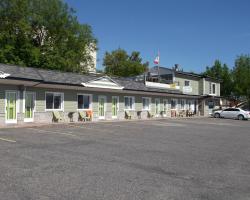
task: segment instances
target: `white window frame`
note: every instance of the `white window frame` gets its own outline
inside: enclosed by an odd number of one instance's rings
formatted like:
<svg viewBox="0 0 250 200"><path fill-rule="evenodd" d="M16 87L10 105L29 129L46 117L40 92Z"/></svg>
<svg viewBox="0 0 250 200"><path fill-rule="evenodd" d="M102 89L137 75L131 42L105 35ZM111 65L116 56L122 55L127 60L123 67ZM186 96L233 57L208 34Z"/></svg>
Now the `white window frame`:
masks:
<svg viewBox="0 0 250 200"><path fill-rule="evenodd" d="M209 89L209 94L212 95L216 95L216 83L214 83L210 82ZM213 85L215 90L213 93Z"/></svg>
<svg viewBox="0 0 250 200"><path fill-rule="evenodd" d="M93 95L91 94L81 93L77 93L77 111L83 111L92 110L92 103ZM78 96L81 96L79 95L89 96L89 102L90 100L89 108L87 109L79 109L78 106Z"/></svg>
<svg viewBox="0 0 250 200"><path fill-rule="evenodd" d="M131 110L131 111L135 110L135 97L133 96L124 96L124 110L129 110L127 111ZM132 98L132 108L126 108L125 99L126 98Z"/></svg>
<svg viewBox="0 0 250 200"><path fill-rule="evenodd" d="M64 111L64 93L62 92L54 92L46 91L45 94L45 111ZM53 109L47 109L46 106L46 96L48 93L52 93L53 95L53 107L54 105L54 95L61 95L61 99L62 97L61 102L61 108L60 109L56 109L52 108Z"/></svg>
<svg viewBox="0 0 250 200"><path fill-rule="evenodd" d="M150 111L151 109L151 98L149 97L142 97L142 110L145 111ZM146 110L143 106L143 99L147 99L149 102L148 108Z"/></svg>

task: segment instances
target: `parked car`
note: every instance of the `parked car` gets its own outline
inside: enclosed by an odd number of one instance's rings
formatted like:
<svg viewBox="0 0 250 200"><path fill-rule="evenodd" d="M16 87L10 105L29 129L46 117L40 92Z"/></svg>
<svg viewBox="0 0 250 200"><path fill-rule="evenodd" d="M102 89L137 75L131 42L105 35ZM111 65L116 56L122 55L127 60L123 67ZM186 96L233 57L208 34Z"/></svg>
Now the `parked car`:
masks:
<svg viewBox="0 0 250 200"><path fill-rule="evenodd" d="M219 110L214 111L213 116L216 118L232 118L234 119L245 120L243 119L248 120L250 117L250 112L248 111L243 110L239 108L225 108L227 109Z"/></svg>

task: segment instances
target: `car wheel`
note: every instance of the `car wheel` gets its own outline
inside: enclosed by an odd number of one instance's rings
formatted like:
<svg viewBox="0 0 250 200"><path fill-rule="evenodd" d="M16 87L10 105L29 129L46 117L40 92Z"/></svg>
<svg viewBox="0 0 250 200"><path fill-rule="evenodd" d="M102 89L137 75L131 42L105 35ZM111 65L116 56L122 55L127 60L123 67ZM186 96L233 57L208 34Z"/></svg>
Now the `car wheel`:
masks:
<svg viewBox="0 0 250 200"><path fill-rule="evenodd" d="M239 116L238 114L238 120L244 120L244 116L240 114Z"/></svg>
<svg viewBox="0 0 250 200"><path fill-rule="evenodd" d="M216 118L220 118L220 114L219 113L215 113L214 116Z"/></svg>

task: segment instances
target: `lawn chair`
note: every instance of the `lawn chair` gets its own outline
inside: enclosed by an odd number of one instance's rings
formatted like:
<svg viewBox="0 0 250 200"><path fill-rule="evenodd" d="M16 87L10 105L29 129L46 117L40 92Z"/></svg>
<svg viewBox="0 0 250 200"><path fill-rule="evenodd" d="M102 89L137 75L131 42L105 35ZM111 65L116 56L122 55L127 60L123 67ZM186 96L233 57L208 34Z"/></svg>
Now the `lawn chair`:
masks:
<svg viewBox="0 0 250 200"><path fill-rule="evenodd" d="M128 112L130 111L125 111L125 118L127 119L131 119L132 117L130 113Z"/></svg>
<svg viewBox="0 0 250 200"><path fill-rule="evenodd" d="M53 111L53 116L52 121L54 122L58 122L63 120L63 119L58 111Z"/></svg>
<svg viewBox="0 0 250 200"><path fill-rule="evenodd" d="M78 111L79 115L79 121L87 121L85 112L83 111Z"/></svg>
<svg viewBox="0 0 250 200"><path fill-rule="evenodd" d="M86 116L85 117L86 121L92 121L93 113L91 110L87 110L89 111L86 111Z"/></svg>
<svg viewBox="0 0 250 200"><path fill-rule="evenodd" d="M153 118L155 116L153 114L148 111L148 118Z"/></svg>

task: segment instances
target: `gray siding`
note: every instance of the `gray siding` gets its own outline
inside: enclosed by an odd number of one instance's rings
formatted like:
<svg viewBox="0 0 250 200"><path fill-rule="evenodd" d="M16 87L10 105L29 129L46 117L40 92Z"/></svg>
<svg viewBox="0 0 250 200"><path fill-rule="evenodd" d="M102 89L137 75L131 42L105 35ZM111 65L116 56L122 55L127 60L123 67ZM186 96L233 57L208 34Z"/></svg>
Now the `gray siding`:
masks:
<svg viewBox="0 0 250 200"><path fill-rule="evenodd" d="M200 95L199 94L199 79L191 78L184 77L180 76L176 77L175 76L175 81L179 83L180 89L182 92L183 90L183 86L185 86L185 81L187 81L185 80L190 81L190 87L192 88L192 92L186 94Z"/></svg>

